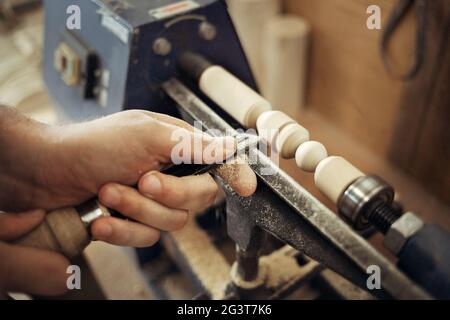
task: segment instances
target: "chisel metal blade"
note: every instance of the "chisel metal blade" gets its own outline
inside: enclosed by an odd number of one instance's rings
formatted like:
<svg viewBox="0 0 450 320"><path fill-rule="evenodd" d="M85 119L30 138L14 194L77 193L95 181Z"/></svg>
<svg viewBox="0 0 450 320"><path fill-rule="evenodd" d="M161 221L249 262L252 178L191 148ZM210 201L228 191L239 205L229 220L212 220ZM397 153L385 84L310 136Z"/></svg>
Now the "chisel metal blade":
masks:
<svg viewBox="0 0 450 320"><path fill-rule="evenodd" d="M257 136L248 134L238 134L235 138L237 141L237 145L236 152L229 158L219 163L207 164L185 164L175 165L163 171L164 174L180 177L195 175L201 175L210 172L215 169L223 165L224 165L237 156L248 154L250 149L258 147L260 139Z"/></svg>

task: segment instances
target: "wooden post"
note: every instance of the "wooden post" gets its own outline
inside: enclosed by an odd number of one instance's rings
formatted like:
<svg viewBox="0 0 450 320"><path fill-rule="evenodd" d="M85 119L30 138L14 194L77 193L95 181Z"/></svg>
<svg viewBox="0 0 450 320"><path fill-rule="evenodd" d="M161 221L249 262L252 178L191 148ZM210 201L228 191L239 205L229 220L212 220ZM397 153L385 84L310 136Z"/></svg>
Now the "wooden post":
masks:
<svg viewBox="0 0 450 320"><path fill-rule="evenodd" d="M310 26L305 20L297 16L291 15L283 15L269 21L265 30L263 58L265 73L263 92L266 98L271 102L275 109L281 110L295 119L298 119L302 109L305 104L305 96L308 64L310 33Z"/></svg>
<svg viewBox="0 0 450 320"><path fill-rule="evenodd" d="M270 20L278 15L281 11L281 0L227 0L230 13L232 17L241 41L254 74L257 82L260 87L264 87L264 68L262 60L263 34L263 28Z"/></svg>

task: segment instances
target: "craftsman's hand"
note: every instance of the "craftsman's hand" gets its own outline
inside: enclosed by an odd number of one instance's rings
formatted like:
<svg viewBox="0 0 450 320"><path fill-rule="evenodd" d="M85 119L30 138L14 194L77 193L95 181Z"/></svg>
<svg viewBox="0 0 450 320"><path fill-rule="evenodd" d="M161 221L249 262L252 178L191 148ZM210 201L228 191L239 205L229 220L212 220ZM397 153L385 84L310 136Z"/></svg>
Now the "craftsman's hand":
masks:
<svg viewBox="0 0 450 320"><path fill-rule="evenodd" d="M97 195L105 206L120 212L132 221L104 217L92 224L93 237L115 244L139 247L151 245L159 239L160 230L169 231L180 229L187 221L188 212L201 210L211 205L219 189L210 175L178 178L162 174L158 171L171 163L172 149L180 142L173 139L173 133L180 130L194 138L194 128L178 119L145 111L127 111L86 123L58 127L42 125L17 115L13 126L7 122L0 138L5 156L0 156L0 211L22 211L38 208L49 210L79 204ZM246 165L240 165L228 182L242 196L250 196L256 190L256 176ZM191 158L206 160L202 149L216 142L225 148L223 156L234 154L235 142L227 143L222 139L214 139L204 136L200 148L192 148ZM5 134L10 139L1 141ZM138 190L130 187L138 184Z"/></svg>
<svg viewBox="0 0 450 320"><path fill-rule="evenodd" d="M12 214L6 214L0 213L0 298L5 296L5 292L24 292L39 295L61 295L67 291L67 287L66 283L68 275L66 271L69 264L65 257L57 253L28 248L12 245L8 243L16 239L30 231L42 222L46 213L41 210L36 210L28 213Z"/></svg>

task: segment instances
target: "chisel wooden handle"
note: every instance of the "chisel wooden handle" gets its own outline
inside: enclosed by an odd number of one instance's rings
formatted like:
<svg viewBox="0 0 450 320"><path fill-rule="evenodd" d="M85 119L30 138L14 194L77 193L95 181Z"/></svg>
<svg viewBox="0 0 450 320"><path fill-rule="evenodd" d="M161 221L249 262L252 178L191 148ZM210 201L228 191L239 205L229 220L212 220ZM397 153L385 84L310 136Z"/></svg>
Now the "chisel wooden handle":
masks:
<svg viewBox="0 0 450 320"><path fill-rule="evenodd" d="M109 211L95 200L91 200L83 205L76 208L71 207L56 210L47 214L43 223L27 234L16 240L13 244L29 247L59 252L70 259L74 258L80 255L86 247L90 244L91 238L89 229L92 222L101 217L109 215Z"/></svg>

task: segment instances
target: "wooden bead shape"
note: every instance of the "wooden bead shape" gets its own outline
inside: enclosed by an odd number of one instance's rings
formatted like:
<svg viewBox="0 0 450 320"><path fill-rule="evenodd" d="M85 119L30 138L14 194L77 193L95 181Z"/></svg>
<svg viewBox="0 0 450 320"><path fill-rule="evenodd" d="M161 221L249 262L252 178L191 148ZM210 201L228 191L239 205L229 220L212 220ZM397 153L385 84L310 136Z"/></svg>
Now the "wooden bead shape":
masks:
<svg viewBox="0 0 450 320"><path fill-rule="evenodd" d="M323 144L319 142L315 141L307 141L299 146L297 150L295 155L297 166L301 169L308 172L314 172L319 163L324 159L328 157L327 151Z"/></svg>
<svg viewBox="0 0 450 320"><path fill-rule="evenodd" d="M318 165L315 172L315 184L320 191L330 199L333 203L337 204L340 197L350 184L360 177L365 175L362 172L342 157L332 156L321 161Z"/></svg>
<svg viewBox="0 0 450 320"><path fill-rule="evenodd" d="M291 118L283 112L276 110L272 111L268 111L261 114L257 121L257 128L258 132L262 137L267 139L270 144L274 144L276 141L277 136L278 136L283 128L290 124L294 124L297 122Z"/></svg>
<svg viewBox="0 0 450 320"><path fill-rule="evenodd" d="M201 90L210 98L240 123L243 127L250 128L255 128L257 120L262 113L272 109L271 104L260 95L236 77L220 66L211 66L204 72L200 78L199 85Z"/></svg>
<svg viewBox="0 0 450 320"><path fill-rule="evenodd" d="M297 123L293 123L288 125L282 129L277 139L276 146L278 151L284 159L291 159L295 158L295 153L299 146L309 140L310 136L309 131Z"/></svg>

